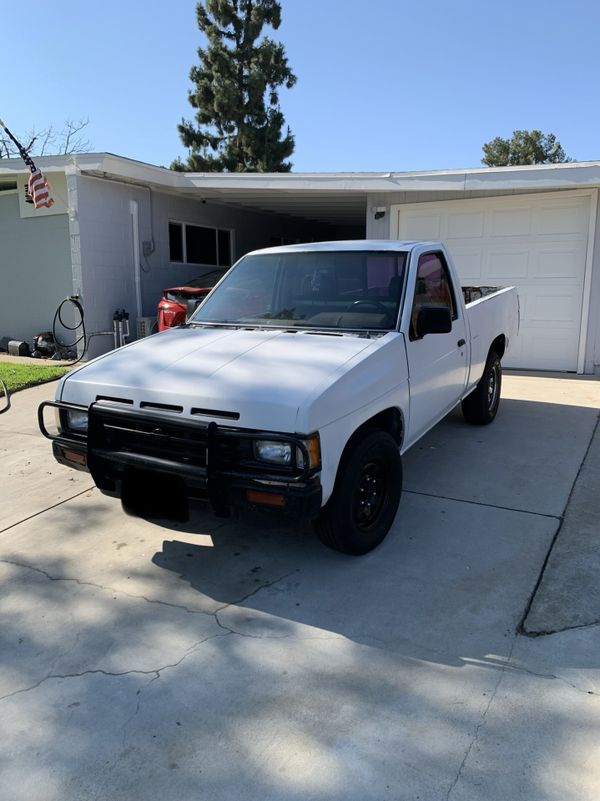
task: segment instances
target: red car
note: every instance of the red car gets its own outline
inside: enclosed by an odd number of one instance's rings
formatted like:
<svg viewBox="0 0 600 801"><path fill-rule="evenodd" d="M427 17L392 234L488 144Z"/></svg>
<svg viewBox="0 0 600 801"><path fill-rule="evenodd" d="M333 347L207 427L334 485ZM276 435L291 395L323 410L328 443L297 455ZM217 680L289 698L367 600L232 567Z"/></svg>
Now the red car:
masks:
<svg viewBox="0 0 600 801"><path fill-rule="evenodd" d="M226 273L228 269L219 269L207 273L188 282L183 286L174 287L163 290L163 295L158 305L158 332L185 323L187 317L192 313L202 300Z"/></svg>

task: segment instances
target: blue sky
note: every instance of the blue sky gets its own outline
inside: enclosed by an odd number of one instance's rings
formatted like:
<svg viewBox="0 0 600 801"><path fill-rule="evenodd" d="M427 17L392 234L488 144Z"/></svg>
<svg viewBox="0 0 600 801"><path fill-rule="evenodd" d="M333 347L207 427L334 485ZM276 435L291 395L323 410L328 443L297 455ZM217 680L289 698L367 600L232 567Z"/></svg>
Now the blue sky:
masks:
<svg viewBox="0 0 600 801"><path fill-rule="evenodd" d="M579 0L557 2L466 0L405 2L401 0L281 0L284 20L275 35L284 43L298 85L281 93L281 107L295 136L294 171L397 171L481 166L481 144L498 135L508 136L517 128L554 132L569 155L579 160L600 159L600 60L598 56L600 4ZM192 114L187 98L189 71L201 40L195 22L195 0L105 0L101 3L78 3L71 0L31 0L26 18L19 3L5 4L2 14L0 117L17 133L86 116L90 121L86 134L95 149L167 166L176 155L185 155L176 130L177 121Z"/></svg>

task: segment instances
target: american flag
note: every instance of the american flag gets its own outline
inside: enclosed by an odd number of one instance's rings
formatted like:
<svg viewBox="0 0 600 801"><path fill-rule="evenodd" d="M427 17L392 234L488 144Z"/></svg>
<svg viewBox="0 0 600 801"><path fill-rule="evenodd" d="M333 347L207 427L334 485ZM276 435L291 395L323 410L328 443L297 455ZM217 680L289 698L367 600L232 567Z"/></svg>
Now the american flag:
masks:
<svg viewBox="0 0 600 801"><path fill-rule="evenodd" d="M47 181L40 170L36 167L30 155L9 130L0 118L0 126L4 129L19 151L21 157L32 173L28 181L28 192L36 209L43 207L49 208L53 205L54 201L51 197Z"/></svg>
<svg viewBox="0 0 600 801"><path fill-rule="evenodd" d="M49 208L53 205L54 201L50 195L48 184L46 179L38 168L31 162L30 168L31 170L31 175L28 182L28 190L33 202L35 208L45 207Z"/></svg>

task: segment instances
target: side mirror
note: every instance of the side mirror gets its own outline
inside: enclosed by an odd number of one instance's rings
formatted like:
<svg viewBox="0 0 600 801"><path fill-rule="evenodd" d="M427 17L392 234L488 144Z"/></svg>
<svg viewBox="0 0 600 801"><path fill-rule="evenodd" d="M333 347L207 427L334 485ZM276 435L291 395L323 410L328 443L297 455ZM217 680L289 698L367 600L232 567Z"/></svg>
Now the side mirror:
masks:
<svg viewBox="0 0 600 801"><path fill-rule="evenodd" d="M417 317L416 330L417 337L421 338L428 334L439 334L450 333L452 329L452 317L449 307L427 306L423 306L420 310Z"/></svg>

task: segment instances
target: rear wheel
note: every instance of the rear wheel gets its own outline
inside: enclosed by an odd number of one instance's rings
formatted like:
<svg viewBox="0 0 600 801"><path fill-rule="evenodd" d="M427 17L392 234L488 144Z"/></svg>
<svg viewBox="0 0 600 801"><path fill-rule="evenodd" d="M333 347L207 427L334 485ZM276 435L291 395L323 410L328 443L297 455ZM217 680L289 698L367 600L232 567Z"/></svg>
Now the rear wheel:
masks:
<svg viewBox="0 0 600 801"><path fill-rule="evenodd" d="M471 424L478 425L485 425L490 423L494 420L498 410L500 399L502 372L500 358L493 350L488 357L483 375L475 388L462 402L462 410L465 420Z"/></svg>
<svg viewBox="0 0 600 801"><path fill-rule="evenodd" d="M358 440L342 458L333 494L314 522L314 526L322 542L329 547L347 554L360 555L368 552L380 544L387 534L397 513L402 487L402 467L398 446L392 436L382 431L371 431Z"/></svg>

